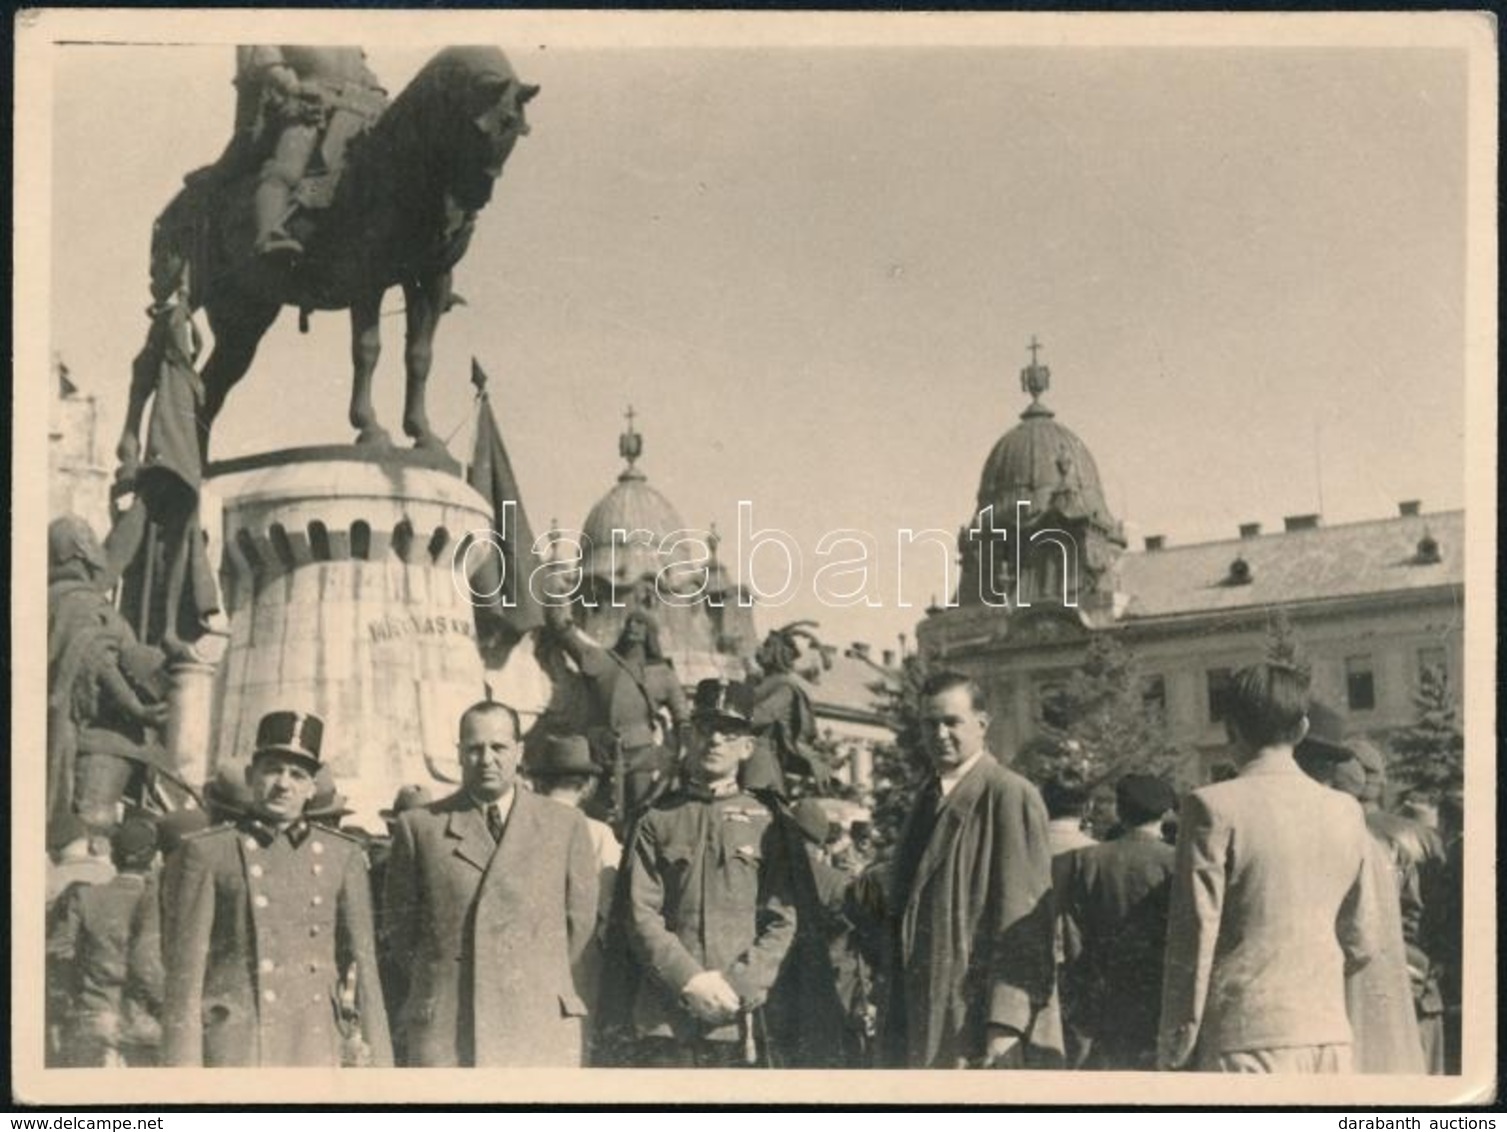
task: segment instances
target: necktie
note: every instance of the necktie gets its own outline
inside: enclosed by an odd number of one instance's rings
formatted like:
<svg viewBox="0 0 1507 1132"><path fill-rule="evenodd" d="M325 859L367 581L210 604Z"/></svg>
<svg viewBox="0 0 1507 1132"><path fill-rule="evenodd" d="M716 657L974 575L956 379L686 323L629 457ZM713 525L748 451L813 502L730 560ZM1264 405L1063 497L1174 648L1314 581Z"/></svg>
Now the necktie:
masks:
<svg viewBox="0 0 1507 1132"><path fill-rule="evenodd" d="M503 833L504 823L496 803L486 806L486 820L490 834L495 842L500 842Z"/></svg>

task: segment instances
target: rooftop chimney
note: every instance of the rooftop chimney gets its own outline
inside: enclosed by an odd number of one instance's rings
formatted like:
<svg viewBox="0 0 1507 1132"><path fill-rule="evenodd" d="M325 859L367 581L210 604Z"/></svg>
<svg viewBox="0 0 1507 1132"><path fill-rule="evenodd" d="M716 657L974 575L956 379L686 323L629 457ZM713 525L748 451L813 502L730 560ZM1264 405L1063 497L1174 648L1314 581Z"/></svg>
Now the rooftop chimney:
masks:
<svg viewBox="0 0 1507 1132"><path fill-rule="evenodd" d="M888 668L894 667L895 663L896 655L894 650L887 649L882 652L883 667Z"/></svg>
<svg viewBox="0 0 1507 1132"><path fill-rule="evenodd" d="M1400 517L1415 517L1419 515L1421 510L1421 502L1417 500L1409 500L1398 503Z"/></svg>
<svg viewBox="0 0 1507 1132"><path fill-rule="evenodd" d="M1155 552L1164 549L1165 545L1165 535L1152 535L1145 538L1144 543L1146 552Z"/></svg>
<svg viewBox="0 0 1507 1132"><path fill-rule="evenodd" d="M1239 525L1239 535L1241 539L1250 539L1260 536L1262 527L1260 522L1244 523Z"/></svg>
<svg viewBox="0 0 1507 1132"><path fill-rule="evenodd" d="M1316 513L1284 517L1285 531L1291 532L1317 529L1320 524L1320 516Z"/></svg>

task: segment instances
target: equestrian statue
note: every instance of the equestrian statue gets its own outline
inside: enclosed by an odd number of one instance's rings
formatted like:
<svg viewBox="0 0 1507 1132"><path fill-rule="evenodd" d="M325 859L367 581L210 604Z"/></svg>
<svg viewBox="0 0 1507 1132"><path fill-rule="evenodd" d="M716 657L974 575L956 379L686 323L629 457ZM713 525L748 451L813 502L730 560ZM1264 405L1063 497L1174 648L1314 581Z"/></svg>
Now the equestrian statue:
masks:
<svg viewBox="0 0 1507 1132"><path fill-rule="evenodd" d="M183 319L182 309L205 311L215 342L193 391L192 425L201 466L207 460L209 432L232 387L247 373L261 339L285 305L299 308L303 326L311 310L351 310L353 381L349 417L360 444L390 444L372 405L371 380L380 350L379 313L384 293L401 285L406 301L406 394L403 429L419 448L445 452L426 415L425 392L437 323L452 301L451 278L516 141L530 131L524 110L539 88L520 81L502 51L491 47L448 47L439 52L390 104L358 47L238 47L236 134L217 163L194 172L153 226L151 273L154 323ZM141 418L160 371L148 358L134 369L127 416L118 446L119 480L129 484L142 463Z"/></svg>

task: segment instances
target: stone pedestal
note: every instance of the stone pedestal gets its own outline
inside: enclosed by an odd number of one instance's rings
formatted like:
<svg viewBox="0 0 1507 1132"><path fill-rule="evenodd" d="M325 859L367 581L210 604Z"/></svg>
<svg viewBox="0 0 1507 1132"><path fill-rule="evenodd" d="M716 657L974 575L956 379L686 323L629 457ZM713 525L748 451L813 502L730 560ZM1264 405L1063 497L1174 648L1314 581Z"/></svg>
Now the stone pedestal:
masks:
<svg viewBox="0 0 1507 1132"><path fill-rule="evenodd" d="M212 467L223 503L224 586L231 627L215 730L215 765L248 759L260 715L275 708L313 712L325 720L323 757L356 815L352 821L380 831L378 813L404 784L424 784L438 795L459 779L455 731L461 711L485 696L484 672L462 568L472 532L486 532L492 520L488 503L449 467L414 452L303 448Z"/></svg>
<svg viewBox="0 0 1507 1132"><path fill-rule="evenodd" d="M212 754L214 743L215 678L227 644L227 636L212 631L196 642L195 658L178 660L170 664L168 701L170 710L165 739L165 746L177 772L184 781L194 786L207 782L212 773Z"/></svg>

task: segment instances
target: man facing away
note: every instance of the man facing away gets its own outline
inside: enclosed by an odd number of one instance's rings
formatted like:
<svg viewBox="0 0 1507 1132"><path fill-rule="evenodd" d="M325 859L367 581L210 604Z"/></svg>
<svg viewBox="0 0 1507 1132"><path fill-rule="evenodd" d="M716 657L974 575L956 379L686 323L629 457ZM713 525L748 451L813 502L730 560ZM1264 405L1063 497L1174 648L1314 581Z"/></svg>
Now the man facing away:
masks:
<svg viewBox="0 0 1507 1132"><path fill-rule="evenodd" d="M1062 865L1057 897L1064 938L1062 989L1066 1027L1078 1034L1085 1047L1081 1068L1101 1070L1147 1070L1155 1067L1162 986L1162 963L1167 929L1168 897L1176 853L1160 834L1163 817L1177 803L1171 787L1154 775L1136 773L1124 775L1116 785L1116 810L1124 832L1117 839L1070 852L1053 863Z"/></svg>
<svg viewBox="0 0 1507 1132"><path fill-rule="evenodd" d="M1018 1067L1031 1063L1061 1063L1061 1025L1053 995L1054 955L1051 862L1046 809L1030 782L999 764L984 746L989 720L980 687L964 674L943 671L929 678L921 691L923 740L934 774L916 801L900 841L888 898L894 941L887 1008L883 1017L886 1056L891 1065L917 1068Z"/></svg>
<svg viewBox="0 0 1507 1132"><path fill-rule="evenodd" d="M1185 799L1181 815L1168 930L1158 1062L1161 1068L1195 1067L1220 1072L1338 1073L1350 1070L1352 1037L1345 1006L1345 974L1364 966L1378 949L1379 931L1363 816L1355 801L1308 778L1294 761L1293 748L1307 734L1308 677L1294 665L1272 662L1245 667L1233 675L1225 723L1240 765L1236 778L1194 791Z"/></svg>
<svg viewBox="0 0 1507 1132"><path fill-rule="evenodd" d="M163 985L156 883L151 874L158 843L157 829L150 820L132 816L116 827L111 836L111 856L117 875L102 884L78 884L65 891L50 928L47 943L49 982L67 1001L64 1050L70 1065L84 1067L156 1065L160 1035L158 1021Z"/></svg>
<svg viewBox="0 0 1507 1132"><path fill-rule="evenodd" d="M796 917L791 870L772 811L738 785L739 768L753 755L752 694L747 686L713 678L701 681L696 688L684 787L659 803L639 820L626 858L629 944L644 972L631 1004L639 1064L660 1067L734 1067L756 1064L763 1057L757 1017L795 939Z"/></svg>
<svg viewBox="0 0 1507 1132"><path fill-rule="evenodd" d="M162 948L166 977L163 1029L164 1063L174 1066L340 1066L347 1049L362 1044L370 1065L391 1065L391 1054L376 957L367 864L360 843L340 832L311 825L303 813L314 792L324 726L318 716L279 710L262 717L247 775L253 813L187 837L169 861L163 880ZM342 1010L342 983L353 967L359 1042Z"/></svg>
<svg viewBox="0 0 1507 1132"><path fill-rule="evenodd" d="M427 1067L580 1066L586 1006L575 983L575 969L595 930L598 896L597 861L583 816L519 787L517 775L521 753L519 721L512 707L489 700L469 707L458 724L462 788L446 798L396 817L383 897L385 945L391 955L410 957L406 996L392 1011L407 1065Z"/></svg>
<svg viewBox="0 0 1507 1132"><path fill-rule="evenodd" d="M530 773L537 794L579 812L595 791L602 775L602 768L593 761L586 737L576 734L546 735L538 756L531 760ZM577 965L577 985L588 1009L586 1056L590 1061L603 965L603 939L622 856L622 849L611 828L605 823L584 815L598 871L598 912L596 930Z"/></svg>

